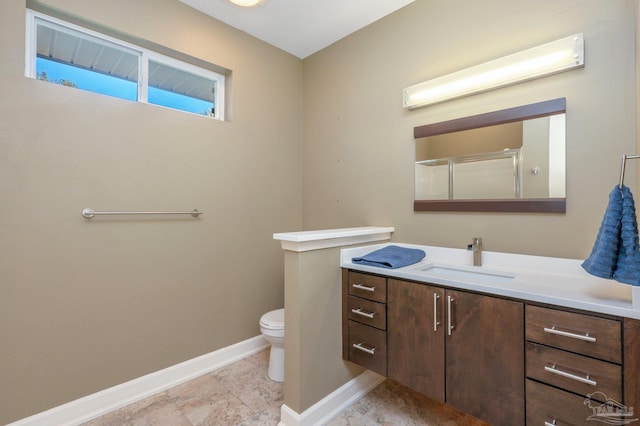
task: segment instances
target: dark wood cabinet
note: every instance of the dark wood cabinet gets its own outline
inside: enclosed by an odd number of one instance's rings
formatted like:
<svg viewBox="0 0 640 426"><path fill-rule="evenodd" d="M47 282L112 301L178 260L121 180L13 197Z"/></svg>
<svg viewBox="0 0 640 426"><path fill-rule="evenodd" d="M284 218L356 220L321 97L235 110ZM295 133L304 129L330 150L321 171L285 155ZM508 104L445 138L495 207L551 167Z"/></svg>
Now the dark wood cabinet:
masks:
<svg viewBox="0 0 640 426"><path fill-rule="evenodd" d="M640 370L640 320L628 318L623 318L623 376L624 388L623 392L624 396L624 404L629 408L634 407L636 413L640 413L640 380L637 375ZM640 415L635 415L637 419Z"/></svg>
<svg viewBox="0 0 640 426"><path fill-rule="evenodd" d="M348 359L353 362L379 374L383 375L387 375L387 351L386 332L351 320L349 325L348 346Z"/></svg>
<svg viewBox="0 0 640 426"><path fill-rule="evenodd" d="M387 278L379 276L351 271L343 271L343 288L342 292L343 316L343 358L384 376L387 376L387 338L386 329L387 323L386 310L387 288Z"/></svg>
<svg viewBox="0 0 640 426"><path fill-rule="evenodd" d="M448 290L438 287L398 280L389 279L387 288L388 326L388 376L410 388L437 400L444 402L494 425L511 425L524 424L524 378L523 351L524 319L522 303L460 291Z"/></svg>
<svg viewBox="0 0 640 426"><path fill-rule="evenodd" d="M524 305L520 302L455 290L447 290L445 295L447 315L451 317L451 325L447 324L445 328L452 328L446 334L446 402L463 411L494 425L523 425L524 421Z"/></svg>
<svg viewBox="0 0 640 426"><path fill-rule="evenodd" d="M343 358L375 371L433 399L444 402L493 425L592 424L589 419L606 401L624 411L627 421L640 406L640 382L637 378L640 367L640 320L534 303L344 269L343 274Z"/></svg>
<svg viewBox="0 0 640 426"><path fill-rule="evenodd" d="M388 292L388 377L416 391L441 402L445 401L445 363L443 309L444 289L436 287L397 280L389 279Z"/></svg>
<svg viewBox="0 0 640 426"><path fill-rule="evenodd" d="M589 409L584 403L585 397L567 392L532 380L527 380L526 385L526 424L544 426L546 425L569 426L587 425L594 426L601 422L588 421ZM604 426L606 423L600 423Z"/></svg>
<svg viewBox="0 0 640 426"><path fill-rule="evenodd" d="M526 309L526 334L527 340L558 348L564 350L615 363L621 363L622 359L621 342L621 324L620 320L602 318L591 315L582 314L543 307L529 305Z"/></svg>
<svg viewBox="0 0 640 426"><path fill-rule="evenodd" d="M549 424L590 424L603 419L612 420L612 417L600 417L596 416L589 420L603 403L619 405L628 401L624 394L623 381L626 377L623 373L622 324L620 320L536 306L528 305L526 309L526 335L527 417L530 422L543 420Z"/></svg>

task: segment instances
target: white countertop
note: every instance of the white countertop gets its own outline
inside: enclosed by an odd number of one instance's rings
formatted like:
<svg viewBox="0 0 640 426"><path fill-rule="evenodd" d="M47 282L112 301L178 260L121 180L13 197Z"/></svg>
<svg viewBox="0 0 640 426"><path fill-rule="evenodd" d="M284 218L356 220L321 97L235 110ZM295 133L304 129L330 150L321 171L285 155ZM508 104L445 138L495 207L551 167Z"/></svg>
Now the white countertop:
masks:
<svg viewBox="0 0 640 426"><path fill-rule="evenodd" d="M596 277L589 274L581 267L582 260L534 256L482 251L482 266L473 267L471 250L392 243L341 249L341 267L414 281L426 282L453 288L469 290L555 305L631 318L640 319L640 309L632 309L632 286ZM363 255L388 245L394 245L425 250L426 257L419 263L396 269L389 269L351 263L351 258ZM491 272L495 271L509 273L516 276L509 279L495 281L479 278L449 277L421 270L433 263L456 266L472 270ZM635 294L640 297L640 287L634 287Z"/></svg>
<svg viewBox="0 0 640 426"><path fill-rule="evenodd" d="M284 250L299 252L321 249L340 246L366 243L391 239L391 234L396 229L392 227L370 226L360 227L318 230L278 233L273 234L273 239L281 241L281 245Z"/></svg>

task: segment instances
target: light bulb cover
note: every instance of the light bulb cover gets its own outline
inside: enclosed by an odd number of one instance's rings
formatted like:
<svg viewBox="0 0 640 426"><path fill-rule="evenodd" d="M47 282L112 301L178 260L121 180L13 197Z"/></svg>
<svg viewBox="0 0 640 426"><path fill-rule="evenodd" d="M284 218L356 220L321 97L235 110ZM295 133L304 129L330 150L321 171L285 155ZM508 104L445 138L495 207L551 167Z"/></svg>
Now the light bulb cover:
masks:
<svg viewBox="0 0 640 426"><path fill-rule="evenodd" d="M421 83L403 89L403 106L410 110L437 103L494 89L578 68L584 67L584 39L583 34L579 33L494 60Z"/></svg>
<svg viewBox="0 0 640 426"><path fill-rule="evenodd" d="M268 0L229 0L229 2L236 6L244 8L255 8L263 6L266 2Z"/></svg>

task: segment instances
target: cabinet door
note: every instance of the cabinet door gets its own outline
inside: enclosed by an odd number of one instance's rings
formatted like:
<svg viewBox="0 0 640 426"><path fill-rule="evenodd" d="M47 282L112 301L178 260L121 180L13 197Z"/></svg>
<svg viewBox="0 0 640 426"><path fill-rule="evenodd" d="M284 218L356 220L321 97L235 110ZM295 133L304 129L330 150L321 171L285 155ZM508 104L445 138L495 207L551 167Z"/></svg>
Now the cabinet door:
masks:
<svg viewBox="0 0 640 426"><path fill-rule="evenodd" d="M387 328L388 350L388 377L412 389L436 400L444 402L444 381L445 377L444 366L444 333L443 310L444 290L436 287L390 279L387 286Z"/></svg>
<svg viewBox="0 0 640 426"><path fill-rule="evenodd" d="M522 303L459 291L447 290L445 296L445 303L448 309L446 322L446 402L466 413L473 415L493 425L506 425L511 426L524 424L524 312Z"/></svg>
<svg viewBox="0 0 640 426"><path fill-rule="evenodd" d="M640 412L640 381L637 376L640 369L640 320L625 318L623 323L624 339L623 365L624 387L624 404L628 407L636 407L636 413Z"/></svg>

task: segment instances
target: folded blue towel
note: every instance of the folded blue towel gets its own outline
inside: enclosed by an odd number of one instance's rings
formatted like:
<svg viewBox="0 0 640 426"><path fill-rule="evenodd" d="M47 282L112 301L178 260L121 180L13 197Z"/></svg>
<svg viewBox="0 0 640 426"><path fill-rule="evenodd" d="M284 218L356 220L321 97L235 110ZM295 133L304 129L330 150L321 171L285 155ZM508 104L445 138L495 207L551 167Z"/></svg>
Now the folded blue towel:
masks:
<svg viewBox="0 0 640 426"><path fill-rule="evenodd" d="M620 235L620 243L615 272L614 270L613 279L620 282L636 286L640 285L640 249L638 231L638 227L634 199L629 188L623 185L622 192L623 201L622 208L621 226Z"/></svg>
<svg viewBox="0 0 640 426"><path fill-rule="evenodd" d="M582 263L582 267L589 273L602 278L611 279L615 270L618 256L618 248L620 244L620 235L622 212L622 193L617 185L609 195L609 203L607 207L590 256Z"/></svg>
<svg viewBox="0 0 640 426"><path fill-rule="evenodd" d="M361 257L355 257L351 259L353 263L390 269L394 269L410 265L418 262L424 258L426 254L423 250L417 249L413 249L391 245L369 253Z"/></svg>

